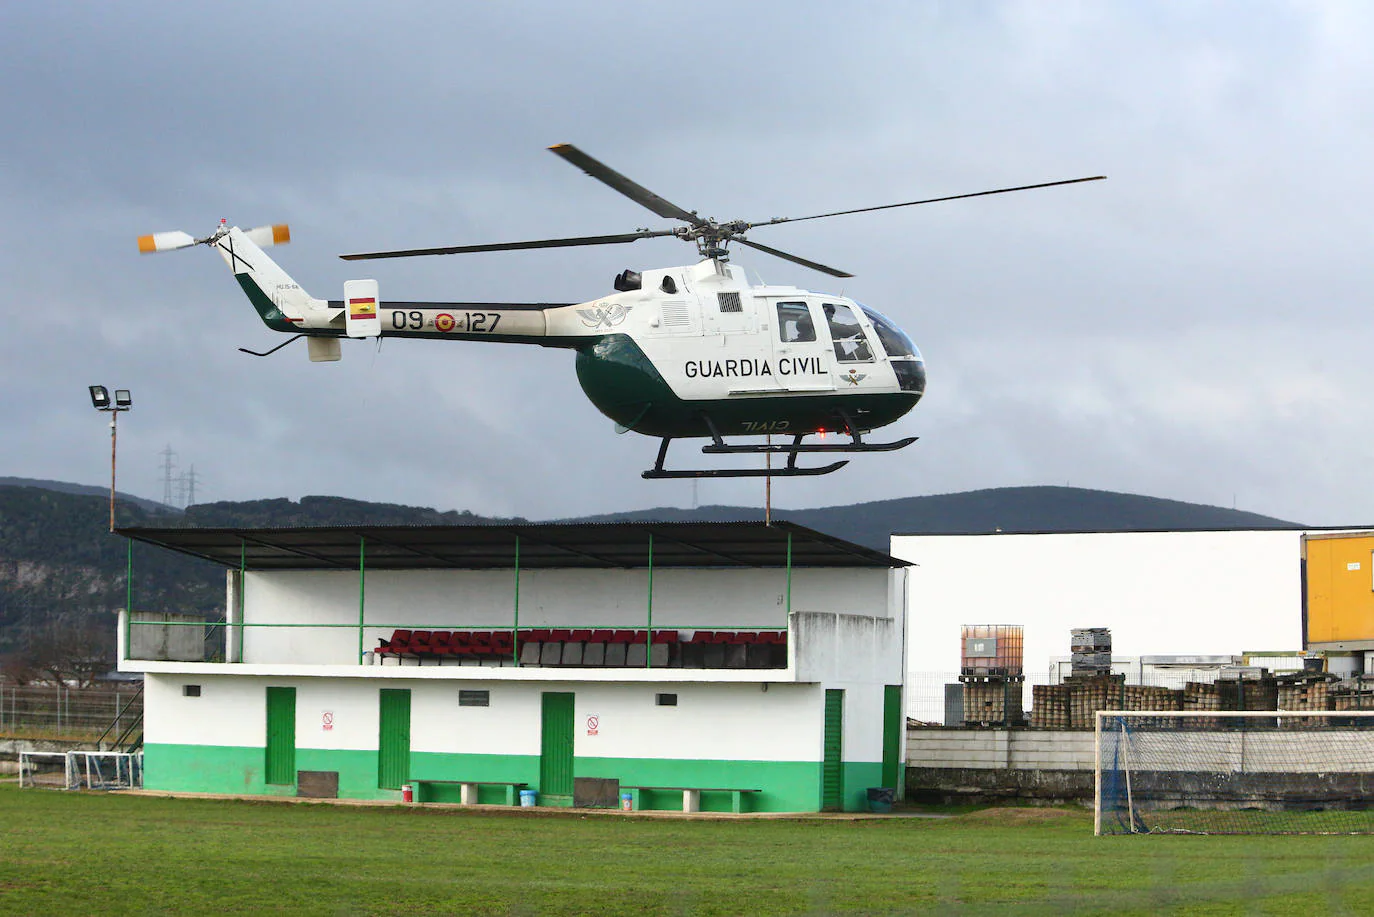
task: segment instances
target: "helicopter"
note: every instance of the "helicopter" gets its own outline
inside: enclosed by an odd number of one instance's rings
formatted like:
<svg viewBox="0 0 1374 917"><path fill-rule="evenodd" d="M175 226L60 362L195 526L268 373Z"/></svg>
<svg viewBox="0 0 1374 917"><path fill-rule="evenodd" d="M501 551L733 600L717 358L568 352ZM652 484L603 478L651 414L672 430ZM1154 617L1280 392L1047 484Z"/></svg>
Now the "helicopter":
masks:
<svg viewBox="0 0 1374 917"><path fill-rule="evenodd" d="M344 254L347 261L616 244L666 236L694 243L700 260L690 265L622 272L614 277L612 293L581 303L383 302L375 279L347 280L342 301L314 299L262 250L291 240L288 226L276 225L243 230L222 219L213 233L200 239L178 230L139 237L139 252L148 253L205 245L218 250L267 328L294 336L268 351L239 350L266 357L304 336L311 362L339 361L342 338L432 338L530 344L574 350L577 378L588 399L623 432L632 432L660 439L656 462L641 475L648 479L824 475L841 469L848 458L815 466L798 466L800 455L896 451L914 443L917 436L873 443L864 436L905 416L924 395L927 371L919 349L893 320L854 299L787 286L749 284L742 268L728 260L732 242L840 279L853 274L749 239L744 234L760 227L1099 180L1094 176L794 217L719 222L673 204L570 144L557 144L549 151L657 215L684 224L617 234ZM703 454L786 456L781 467L665 468L672 440L708 438ZM767 437L765 443L728 441L741 437ZM831 432L848 441L823 441Z"/></svg>

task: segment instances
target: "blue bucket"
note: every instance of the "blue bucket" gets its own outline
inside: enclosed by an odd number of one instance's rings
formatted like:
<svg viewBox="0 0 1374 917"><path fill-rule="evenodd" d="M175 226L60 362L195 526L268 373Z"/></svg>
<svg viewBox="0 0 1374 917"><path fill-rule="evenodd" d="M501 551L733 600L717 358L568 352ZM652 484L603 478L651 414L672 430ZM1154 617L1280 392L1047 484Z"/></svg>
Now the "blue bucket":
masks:
<svg viewBox="0 0 1374 917"><path fill-rule="evenodd" d="M519 791L520 807L535 807L537 803L537 791L525 789Z"/></svg>

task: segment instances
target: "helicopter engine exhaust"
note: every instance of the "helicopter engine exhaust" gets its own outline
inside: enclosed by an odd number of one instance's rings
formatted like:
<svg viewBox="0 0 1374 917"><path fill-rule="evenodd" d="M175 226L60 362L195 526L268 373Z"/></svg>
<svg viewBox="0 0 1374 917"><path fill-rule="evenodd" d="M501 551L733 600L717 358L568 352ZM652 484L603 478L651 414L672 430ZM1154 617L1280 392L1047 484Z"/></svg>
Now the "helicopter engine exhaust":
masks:
<svg viewBox="0 0 1374 917"><path fill-rule="evenodd" d="M614 289L619 292L639 291L642 287L642 276L640 272L627 269L616 275L613 285Z"/></svg>

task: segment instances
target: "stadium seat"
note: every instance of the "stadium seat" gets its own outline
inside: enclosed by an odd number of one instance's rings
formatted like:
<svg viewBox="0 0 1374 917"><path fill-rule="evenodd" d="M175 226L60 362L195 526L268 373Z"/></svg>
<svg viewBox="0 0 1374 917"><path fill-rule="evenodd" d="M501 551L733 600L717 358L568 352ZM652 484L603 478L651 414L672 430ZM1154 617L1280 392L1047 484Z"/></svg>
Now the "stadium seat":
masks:
<svg viewBox="0 0 1374 917"><path fill-rule="evenodd" d="M692 668L704 668L704 646L713 640L715 633L708 631L696 631L688 641L680 645L679 652L680 663L683 667Z"/></svg>
<svg viewBox="0 0 1374 917"><path fill-rule="evenodd" d="M606 645L605 650L604 665L608 667L622 667L626 665L627 648L629 644L628 639L624 640L614 640Z"/></svg>
<svg viewBox="0 0 1374 917"><path fill-rule="evenodd" d="M394 630L390 639L380 638L377 653L385 655L398 655L404 652L412 635L411 630Z"/></svg>
<svg viewBox="0 0 1374 917"><path fill-rule="evenodd" d="M469 650L470 654L484 660L492 658L494 654L490 632L473 632L469 642Z"/></svg>
<svg viewBox="0 0 1374 917"><path fill-rule="evenodd" d="M586 644L592 634L591 630L572 630L568 639L563 643L561 664L565 666L579 666L583 665Z"/></svg>
<svg viewBox="0 0 1374 917"><path fill-rule="evenodd" d="M593 630L584 646L582 665L587 666L603 666L605 662L605 655L606 645L613 635L611 630Z"/></svg>

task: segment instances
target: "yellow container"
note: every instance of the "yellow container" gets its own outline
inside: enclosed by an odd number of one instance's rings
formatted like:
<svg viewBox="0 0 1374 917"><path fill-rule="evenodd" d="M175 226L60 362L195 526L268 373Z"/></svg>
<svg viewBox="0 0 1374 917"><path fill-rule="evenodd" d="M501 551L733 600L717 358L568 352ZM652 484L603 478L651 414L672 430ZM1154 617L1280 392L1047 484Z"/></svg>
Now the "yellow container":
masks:
<svg viewBox="0 0 1374 917"><path fill-rule="evenodd" d="M1308 534L1303 537L1304 584L1304 649L1374 649L1374 532L1337 534Z"/></svg>

